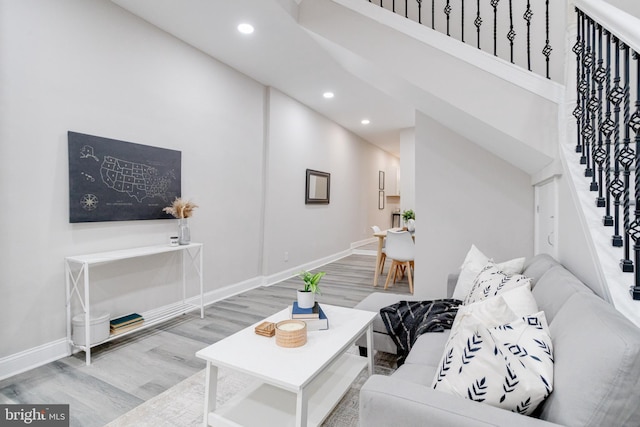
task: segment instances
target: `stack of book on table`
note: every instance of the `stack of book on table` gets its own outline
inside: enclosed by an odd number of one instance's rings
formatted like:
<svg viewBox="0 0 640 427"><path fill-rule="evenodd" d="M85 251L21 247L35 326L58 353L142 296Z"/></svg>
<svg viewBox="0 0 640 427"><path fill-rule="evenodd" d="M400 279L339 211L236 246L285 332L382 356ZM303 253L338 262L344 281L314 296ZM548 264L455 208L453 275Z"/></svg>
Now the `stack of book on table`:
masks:
<svg viewBox="0 0 640 427"><path fill-rule="evenodd" d="M111 335L117 335L139 327L143 324L144 320L141 314L133 313L128 315L113 319L110 322L110 331Z"/></svg>
<svg viewBox="0 0 640 427"><path fill-rule="evenodd" d="M312 308L299 308L297 301L294 301L292 306L291 315L291 319L302 320L306 322L308 331L324 330L329 328L328 319L317 301Z"/></svg>

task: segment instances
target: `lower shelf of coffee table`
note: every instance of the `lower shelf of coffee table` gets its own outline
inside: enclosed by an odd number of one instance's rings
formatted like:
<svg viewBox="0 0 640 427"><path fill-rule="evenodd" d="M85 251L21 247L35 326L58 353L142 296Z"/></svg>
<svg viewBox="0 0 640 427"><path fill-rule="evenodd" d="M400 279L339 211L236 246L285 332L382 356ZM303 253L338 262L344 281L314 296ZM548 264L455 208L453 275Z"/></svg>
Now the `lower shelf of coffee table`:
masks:
<svg viewBox="0 0 640 427"><path fill-rule="evenodd" d="M296 425L296 394L269 384L257 381L254 385L237 394L214 412L209 413L208 420L209 425L236 427L242 426L247 427L254 426L258 427L273 426L283 427ZM349 389L353 382L367 365L367 359L351 354L344 354L328 367L307 387L308 403L307 426L319 426L326 418Z"/></svg>

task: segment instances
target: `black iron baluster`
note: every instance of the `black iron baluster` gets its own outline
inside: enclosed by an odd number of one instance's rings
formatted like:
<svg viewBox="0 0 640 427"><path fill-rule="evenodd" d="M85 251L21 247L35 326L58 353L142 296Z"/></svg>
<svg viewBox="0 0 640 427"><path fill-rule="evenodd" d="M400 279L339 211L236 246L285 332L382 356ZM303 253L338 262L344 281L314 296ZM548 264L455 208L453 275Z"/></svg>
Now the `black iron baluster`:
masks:
<svg viewBox="0 0 640 427"><path fill-rule="evenodd" d="M581 70L579 88L581 96L580 99L580 103L582 114L581 119L580 133L582 134L580 151L582 154L580 158L580 164L585 165L587 160L586 153L586 148L588 145L588 141L584 135L584 129L586 125L586 120L588 112L586 108L586 99L588 95L588 89L589 87L586 78L586 70L585 61L587 53L586 41L588 32L587 29L588 18L587 17L583 12L581 21L582 29L582 44L583 48L581 54Z"/></svg>
<svg viewBox="0 0 640 427"><path fill-rule="evenodd" d="M435 0L432 0L432 6L431 17L431 21L432 29L435 29Z"/></svg>
<svg viewBox="0 0 640 427"><path fill-rule="evenodd" d="M630 146L630 128L629 126L630 116L630 51L629 46L625 44L622 49L624 53L624 67L624 93L623 98L624 104L623 108L624 120L623 124L624 128L624 138L623 142L624 146L620 152L618 160L624 169L623 173L624 181L623 208L624 234L623 240L624 252L624 258L620 262L620 266L623 272L633 272L633 264L630 259L629 234L628 232L630 224L630 196L629 191L630 167L633 163L635 159L635 152Z"/></svg>
<svg viewBox="0 0 640 427"><path fill-rule="evenodd" d="M490 4L493 8L494 12L494 26L493 30L494 36L494 56L497 56L497 5L498 7L499 0L491 0Z"/></svg>
<svg viewBox="0 0 640 427"><path fill-rule="evenodd" d="M527 62L528 70L531 71L531 22L533 15L530 5L530 0L527 0L527 5L526 10L522 18L527 22L526 27L527 25Z"/></svg>
<svg viewBox="0 0 640 427"><path fill-rule="evenodd" d="M447 36L450 36L450 16L452 9L450 5L450 0L446 0L446 5L444 9L444 12L446 16L446 32Z"/></svg>
<svg viewBox="0 0 640 427"><path fill-rule="evenodd" d="M587 40L587 53L585 59L586 75L586 79L589 89L586 101L587 110L586 125L584 130L587 135L585 139L585 146L586 150L585 154L587 161L585 171L585 177L591 177L593 182L595 182L594 176L592 152L594 152L595 138L595 114L599 105L598 100L595 99L596 91L596 84L592 77L594 73L595 55L595 43L594 36L596 23L589 17L587 28L585 35Z"/></svg>
<svg viewBox="0 0 640 427"><path fill-rule="evenodd" d="M477 12L476 17L474 21L474 25L476 26L477 30L477 48L479 49L481 48L480 41L480 30L482 23L482 19L480 15L480 0L477 0Z"/></svg>
<svg viewBox="0 0 640 427"><path fill-rule="evenodd" d="M596 29L597 23L592 20L591 25L591 33L589 34L591 46L590 51L591 58L589 68L591 79L590 78L591 93L588 106L591 120L590 129L592 135L590 139L591 144L590 145L591 155L588 160L590 170L585 172L585 176L591 176L590 191L598 191L598 185L596 179L595 168L596 140L596 122L597 114L600 110L601 106L600 98L597 98L596 61Z"/></svg>
<svg viewBox="0 0 640 427"><path fill-rule="evenodd" d="M602 105L603 97L603 84L608 72L603 65L604 62L602 48L602 43L603 27L598 24L598 67L594 74L594 78L598 84L597 88L598 92L597 96L599 104L597 121L598 137L598 143L597 148L593 154L594 160L598 166L598 180L596 186L597 186L598 196L596 199L596 207L605 207L605 200L603 196L603 164L606 158L607 154L603 147L602 133L603 119ZM594 191L592 186L592 191Z"/></svg>
<svg viewBox="0 0 640 427"><path fill-rule="evenodd" d="M383 7L383 0L380 0L380 7Z"/></svg>
<svg viewBox="0 0 640 427"><path fill-rule="evenodd" d="M464 44L465 41L464 30L464 0L461 0L461 40Z"/></svg>
<svg viewBox="0 0 640 427"><path fill-rule="evenodd" d="M421 15L422 0L416 0L418 5L418 21L421 25L422 22Z"/></svg>
<svg viewBox="0 0 640 427"><path fill-rule="evenodd" d="M396 12L395 4L395 0L393 0L392 5L392 12L396 13L394 12Z"/></svg>
<svg viewBox="0 0 640 427"><path fill-rule="evenodd" d="M549 28L550 24L549 23L550 19L549 6L549 0L546 0L545 5L546 3L546 42L544 47L542 51L543 54L546 58L546 75L547 79L550 79L550 57L552 50L550 43Z"/></svg>
<svg viewBox="0 0 640 427"><path fill-rule="evenodd" d="M516 34L514 30L513 21L513 13L512 0L509 0L509 13L510 29L508 33L507 34L507 39L509 40L510 44L510 62L514 64L513 55L514 41Z"/></svg>
<svg viewBox="0 0 640 427"><path fill-rule="evenodd" d="M611 194L614 198L614 233L612 237L612 245L615 247L621 247L624 243L619 233L620 223L620 217L619 213L620 207L620 197L624 191L624 184L620 178L620 169L618 160L620 155L620 104L624 97L624 91L620 86L620 42L618 38L614 36L615 56L615 68L614 87L609 96L611 101L614 105L614 142L614 179L610 187Z"/></svg>
<svg viewBox="0 0 640 427"><path fill-rule="evenodd" d="M634 241L634 260L636 266L640 265L640 155L638 155L640 152L640 57L637 52L634 52L634 58L636 61L636 100L635 104L636 110L632 116L629 124L635 133L635 148L636 152L635 165L635 187L634 191L635 205L635 220L630 226L629 233ZM631 289L631 293L634 300L640 300L640 269L636 269L635 274L635 282Z"/></svg>
<svg viewBox="0 0 640 427"><path fill-rule="evenodd" d="M577 9L576 8L577 16L577 31L576 42L572 49L576 56L576 106L573 111L573 115L576 119L577 132L576 133L577 143L575 149L576 154L582 152L581 124L583 112L581 105L582 93L581 89L582 85L581 75L582 55L584 49L583 36L583 12Z"/></svg>
<svg viewBox="0 0 640 427"><path fill-rule="evenodd" d="M405 18L408 18L408 0L405 0Z"/></svg>
<svg viewBox="0 0 640 427"><path fill-rule="evenodd" d="M605 210L605 214L603 217L603 226L613 226L614 222L611 212L611 169L611 136L615 127L615 124L611 118L611 101L610 97L612 89L611 86L611 33L606 30L606 40L607 48L606 61L607 65L606 84L606 118L600 130L606 135L605 146L606 153L605 174L606 193Z"/></svg>
<svg viewBox="0 0 640 427"><path fill-rule="evenodd" d="M591 30L594 24L593 20L587 16L586 29L584 33L584 37L586 41L583 61L583 65L585 72L584 76L585 80L586 90L584 102L586 107L585 114L585 118L583 124L583 139L584 143L582 160L584 159L585 169L584 176L590 177L594 174L591 165L591 158L590 154L592 141L594 136L594 131L591 125L593 115L592 102L595 91L591 91L592 84L591 77L591 73L593 61L593 54L591 50Z"/></svg>

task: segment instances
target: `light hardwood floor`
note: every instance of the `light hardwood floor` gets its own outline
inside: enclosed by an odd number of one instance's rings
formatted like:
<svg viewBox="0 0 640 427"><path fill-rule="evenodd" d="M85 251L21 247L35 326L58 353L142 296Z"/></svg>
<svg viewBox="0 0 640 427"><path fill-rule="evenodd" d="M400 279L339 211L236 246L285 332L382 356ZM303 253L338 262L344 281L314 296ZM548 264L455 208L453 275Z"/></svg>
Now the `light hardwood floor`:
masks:
<svg viewBox="0 0 640 427"><path fill-rule="evenodd" d="M229 298L206 307L204 320L195 313L190 313L151 328L96 347L92 351L92 365L84 365L84 352L73 355L0 382L0 403L54 404L59 403L70 404L71 426L91 427L104 425L204 368L205 362L195 357L197 351L288 306L295 297L295 290L300 287L299 279L293 278L271 286L257 288ZM317 269L328 272L321 282L322 295L317 299L327 304L352 307L372 292L382 292L382 286L372 287L375 256L365 255L352 255ZM388 292L409 294L407 278L393 286ZM387 262L385 275L391 263Z"/></svg>

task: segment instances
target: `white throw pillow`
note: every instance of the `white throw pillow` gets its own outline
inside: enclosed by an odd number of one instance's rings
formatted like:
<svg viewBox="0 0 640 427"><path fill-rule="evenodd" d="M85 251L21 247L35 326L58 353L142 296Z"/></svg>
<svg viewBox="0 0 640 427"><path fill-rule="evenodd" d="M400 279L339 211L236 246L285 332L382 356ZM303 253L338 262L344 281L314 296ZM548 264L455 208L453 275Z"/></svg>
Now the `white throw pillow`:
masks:
<svg viewBox="0 0 640 427"><path fill-rule="evenodd" d="M514 289L509 290L498 295L502 297L511 310L519 317L531 315L538 312L539 310L537 303L529 286L519 286Z"/></svg>
<svg viewBox="0 0 640 427"><path fill-rule="evenodd" d="M471 288L474 280L484 267L491 259L484 254L474 245L472 245L465 258L460 268L461 269L452 298L460 300L464 300ZM504 272L510 275L521 273L524 267L525 258L517 258L497 264Z"/></svg>
<svg viewBox="0 0 640 427"><path fill-rule="evenodd" d="M530 289L530 279L520 274L509 275L500 269L496 264L489 262L481 271L475 279L468 294L463 301L463 304L468 304L497 295L520 286L525 286Z"/></svg>
<svg viewBox="0 0 640 427"><path fill-rule="evenodd" d="M457 333L447 344L432 385L437 390L530 416L553 389L553 352L546 319L542 311L533 315L522 318L505 325L489 328L475 322L472 317L468 317L461 324Z"/></svg>
<svg viewBox="0 0 640 427"><path fill-rule="evenodd" d="M456 316L452 325L449 340L451 340L458 332L461 325L466 324L480 324L487 328L491 328L509 323L516 320L521 316L515 313L510 307L501 294L493 298L489 298L472 304L459 306Z"/></svg>

